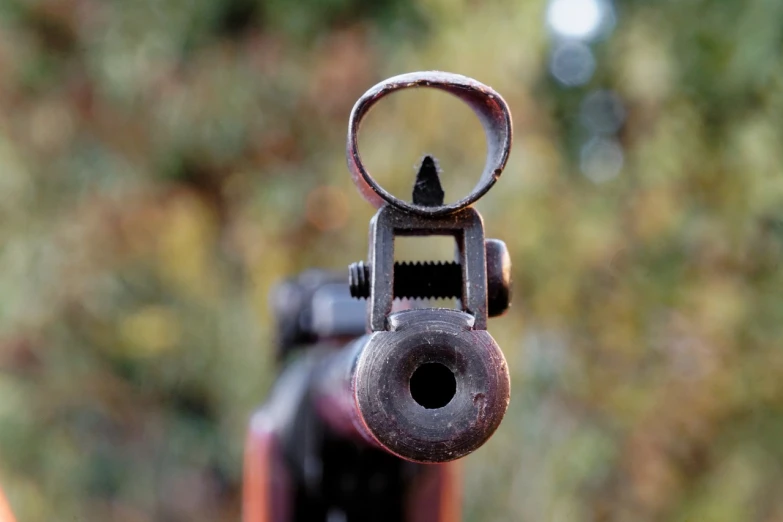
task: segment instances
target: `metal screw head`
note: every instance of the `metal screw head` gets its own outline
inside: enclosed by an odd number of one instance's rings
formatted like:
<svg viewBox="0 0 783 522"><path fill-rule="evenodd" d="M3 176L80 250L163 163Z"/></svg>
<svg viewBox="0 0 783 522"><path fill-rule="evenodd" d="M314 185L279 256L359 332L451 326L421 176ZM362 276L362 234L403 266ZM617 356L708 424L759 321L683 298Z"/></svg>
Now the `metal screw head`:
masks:
<svg viewBox="0 0 783 522"><path fill-rule="evenodd" d="M488 317L495 317L503 315L511 305L512 291L512 283L511 260L507 247L503 241L495 239L486 239L485 244L487 272Z"/></svg>
<svg viewBox="0 0 783 522"><path fill-rule="evenodd" d="M394 263L394 295L398 298L459 298L461 290L461 269L458 263ZM511 260L505 242L495 239L486 239L485 243L487 278L488 317L502 316L510 307L512 292ZM371 294L370 267L360 260L349 265L349 282L351 295L355 298L369 298Z"/></svg>

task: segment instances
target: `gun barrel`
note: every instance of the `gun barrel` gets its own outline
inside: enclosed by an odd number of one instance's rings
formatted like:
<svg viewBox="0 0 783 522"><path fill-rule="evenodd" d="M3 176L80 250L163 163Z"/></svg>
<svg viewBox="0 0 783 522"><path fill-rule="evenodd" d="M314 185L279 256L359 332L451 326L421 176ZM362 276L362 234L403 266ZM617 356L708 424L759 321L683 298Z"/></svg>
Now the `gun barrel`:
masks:
<svg viewBox="0 0 783 522"><path fill-rule="evenodd" d="M472 330L473 318L469 314L449 309L415 309L389 315L389 331L373 332L326 360L314 383L314 401L320 417L337 432L361 436L366 441L406 460L428 463L447 462L467 455L485 443L498 427L508 406L510 387L506 362L498 346L486 330Z"/></svg>

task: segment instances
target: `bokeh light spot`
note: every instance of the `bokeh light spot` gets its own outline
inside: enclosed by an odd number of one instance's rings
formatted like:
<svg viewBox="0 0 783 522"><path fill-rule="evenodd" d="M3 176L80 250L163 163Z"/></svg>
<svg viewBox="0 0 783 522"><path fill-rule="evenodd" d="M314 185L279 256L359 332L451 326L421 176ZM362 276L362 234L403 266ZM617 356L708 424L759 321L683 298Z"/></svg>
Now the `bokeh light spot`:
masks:
<svg viewBox="0 0 783 522"><path fill-rule="evenodd" d="M615 140L597 137L592 139L582 148L580 156L580 166L583 174L594 183L599 184L608 181L617 177L624 163L624 155L621 145Z"/></svg>
<svg viewBox="0 0 783 522"><path fill-rule="evenodd" d="M120 332L127 345L129 355L140 356L151 356L175 348L179 342L182 334L180 322L173 310L168 307L153 305L141 309L123 318L120 324Z"/></svg>
<svg viewBox="0 0 783 522"><path fill-rule="evenodd" d="M606 90L599 90L588 95L583 102L580 111L580 118L582 123L591 133L607 135L617 133L625 121L626 112L621 99L616 93Z"/></svg>
<svg viewBox="0 0 783 522"><path fill-rule="evenodd" d="M595 59L592 52L588 46L579 42L569 41L558 45L552 53L550 60L550 71L557 81L566 86L578 86L587 83L592 77L594 73L596 64Z"/></svg>
<svg viewBox="0 0 783 522"><path fill-rule="evenodd" d="M602 22L602 7L598 0L553 0L549 5L547 12L547 21L551 29L564 38L588 39L597 35Z"/></svg>

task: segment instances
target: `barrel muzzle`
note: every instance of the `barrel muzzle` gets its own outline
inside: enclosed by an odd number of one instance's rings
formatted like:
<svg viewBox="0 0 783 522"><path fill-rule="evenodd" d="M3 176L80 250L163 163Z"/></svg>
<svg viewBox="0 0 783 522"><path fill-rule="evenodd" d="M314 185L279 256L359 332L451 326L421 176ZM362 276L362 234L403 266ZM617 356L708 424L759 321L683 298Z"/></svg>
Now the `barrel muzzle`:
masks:
<svg viewBox="0 0 783 522"><path fill-rule="evenodd" d="M389 316L389 330L372 334L357 357L353 373L352 390L357 405L359 429L388 451L407 460L430 463L446 462L465 456L480 447L497 429L509 404L510 381L506 361L496 342L486 330L472 330L473 317L467 313L446 309L419 309L399 312Z"/></svg>

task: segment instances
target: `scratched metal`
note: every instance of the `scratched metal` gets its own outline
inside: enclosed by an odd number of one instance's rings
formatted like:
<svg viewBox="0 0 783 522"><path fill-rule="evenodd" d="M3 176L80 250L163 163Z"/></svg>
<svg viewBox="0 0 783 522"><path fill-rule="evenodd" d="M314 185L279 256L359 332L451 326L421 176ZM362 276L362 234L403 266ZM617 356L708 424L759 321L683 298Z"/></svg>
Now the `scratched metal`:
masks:
<svg viewBox="0 0 783 522"><path fill-rule="evenodd" d="M387 204L420 215L446 215L464 208L474 203L492 187L500 176L505 166L510 150L512 139L512 123L509 108L501 96L490 87L470 78L458 74L436 71L424 71L404 74L387 79L370 88L354 105L349 120L346 152L348 165L354 182L364 198L377 208ZM436 206L416 205L397 198L380 186L373 178L362 163L358 145L358 133L363 118L373 106L385 96L398 90L421 87L433 88L447 92L459 98L473 110L483 126L487 142L487 154L484 169L478 183L469 195L455 203Z"/></svg>

